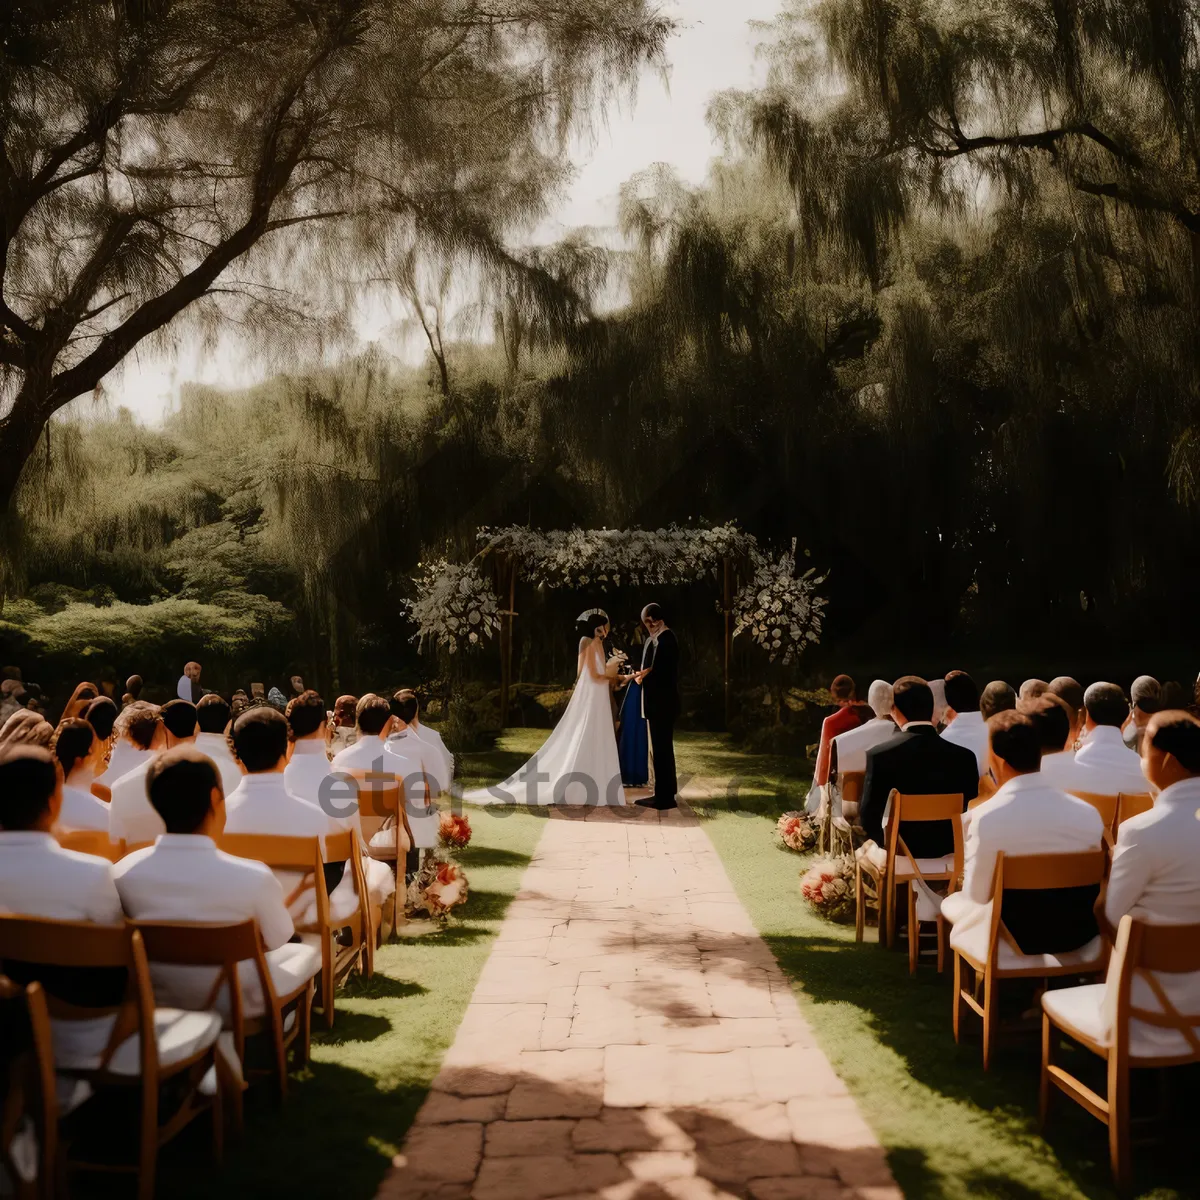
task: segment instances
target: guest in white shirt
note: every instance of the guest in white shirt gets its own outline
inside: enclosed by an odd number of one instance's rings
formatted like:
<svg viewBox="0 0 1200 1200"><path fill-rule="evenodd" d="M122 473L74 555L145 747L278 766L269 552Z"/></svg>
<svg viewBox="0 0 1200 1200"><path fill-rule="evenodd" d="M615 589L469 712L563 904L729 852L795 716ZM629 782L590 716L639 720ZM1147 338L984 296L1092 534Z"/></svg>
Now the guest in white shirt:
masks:
<svg viewBox="0 0 1200 1200"><path fill-rule="evenodd" d="M1048 776L1057 777L1057 772L1074 758L1074 754L1082 732L1085 718L1083 687L1073 677L1061 676L1051 681L1046 694L1060 699L1066 707L1069 718L1069 729L1064 745L1056 749L1047 749L1042 761L1042 772Z"/></svg>
<svg viewBox="0 0 1200 1200"><path fill-rule="evenodd" d="M1084 695L1086 741L1068 762L1066 755L1054 757L1048 765L1047 774L1057 786L1069 791L1111 796L1121 793L1144 793L1146 786L1138 756L1124 745L1122 726L1128 714L1128 704L1120 687L1112 683L1098 682L1089 686Z"/></svg>
<svg viewBox="0 0 1200 1200"><path fill-rule="evenodd" d="M161 729L157 706L145 702L135 701L125 707L119 715L114 727L115 741L106 770L97 776L97 781L111 787L114 782L161 748Z"/></svg>
<svg viewBox="0 0 1200 1200"><path fill-rule="evenodd" d="M440 734L437 730L421 722L419 702L416 693L410 689L403 689L395 694L392 707L393 716L400 714L408 729L434 750L438 766L434 775L429 779L435 795L450 791L453 779L454 762L452 754L448 751ZM404 707L400 710L396 709L398 704Z"/></svg>
<svg viewBox="0 0 1200 1200"><path fill-rule="evenodd" d="M104 769L107 756L111 744L118 713L117 705L109 696L100 696L91 702L84 711L83 717L92 727L102 746L103 751L97 770L97 775Z"/></svg>
<svg viewBox="0 0 1200 1200"><path fill-rule="evenodd" d="M198 732L195 743L196 748L212 760L220 773L225 796L231 796L241 782L242 772L235 758L228 739L228 728L232 717L230 705L218 693L210 693L202 698L196 706Z"/></svg>
<svg viewBox="0 0 1200 1200"><path fill-rule="evenodd" d="M1169 711L1154 715L1144 729L1141 763L1148 783L1157 792L1152 809L1124 821L1119 828L1102 912L1111 937L1125 913L1152 924L1200 924L1200 768L1200 722L1183 711ZM1194 1013L1200 1010L1200 973L1157 976L1168 999L1182 1013ZM1164 1043L1166 1051L1181 1040L1178 1033L1138 1023L1137 1040ZM1160 1008L1147 982L1135 977L1132 1001L1135 1006L1152 1010ZM1115 997L1110 997L1105 1024L1110 1028L1115 1011Z"/></svg>
<svg viewBox="0 0 1200 1200"><path fill-rule="evenodd" d="M202 668L198 662L189 662L184 666L184 671L177 684L177 698L194 704L198 702L202 695L199 683Z"/></svg>
<svg viewBox="0 0 1200 1200"><path fill-rule="evenodd" d="M262 937L268 966L279 991L290 991L320 970L320 953L310 946L290 942L294 931L280 882L266 865L220 852L214 841L225 825L225 807L217 765L193 746L185 746L160 753L146 774L147 792L166 829L153 845L126 856L113 868L116 885L126 914L135 920L234 924L253 918ZM193 1010L205 1007L216 973L214 967L167 964L151 964L157 1002ZM249 960L239 963L238 971L247 1016L258 1016L264 1011L264 1001L255 965ZM222 994L218 1004L227 1020L230 1012L228 997Z"/></svg>
<svg viewBox="0 0 1200 1200"><path fill-rule="evenodd" d="M385 697L372 693L367 693L361 697L356 706L356 739L354 744L338 752L332 760L334 771L357 770L382 772L386 770L384 742L392 727L392 715L388 701Z"/></svg>
<svg viewBox="0 0 1200 1200"><path fill-rule="evenodd" d="M988 769L989 741L987 727L980 709L980 699L979 688L970 675L963 671L951 671L944 680L947 724L940 735L946 740L970 749L975 753L981 778Z"/></svg>
<svg viewBox="0 0 1200 1200"><path fill-rule="evenodd" d="M109 812L109 833L112 841L125 841L127 848L152 841L165 830L161 818L150 802L146 787L147 772L157 755L151 755L113 783ZM191 744L196 740L196 707L186 701L177 699L169 702L159 710L160 729L157 735L156 750Z"/></svg>
<svg viewBox="0 0 1200 1200"><path fill-rule="evenodd" d="M124 917L108 860L62 849L51 832L59 816L62 802L61 777L52 754L40 747L18 746L0 750L0 911L31 917L109 925L120 925ZM67 970L6 960L4 972L20 984L39 979L48 993L64 1001L90 1007L117 1006L126 991L126 976L124 970L89 969ZM61 1065L73 1065L100 1056L107 1044L114 1020L111 1016L85 1020L52 1022L55 1059Z"/></svg>
<svg viewBox="0 0 1200 1200"><path fill-rule="evenodd" d="M890 715L894 704L893 687L890 682L876 679L870 686L868 693L868 704L874 716L856 728L849 730L834 737L831 744L831 762L836 774L865 771L867 750L895 735L897 728Z"/></svg>
<svg viewBox="0 0 1200 1200"><path fill-rule="evenodd" d="M340 826L323 811L288 790L283 777L287 762L289 728L285 715L266 705L247 710L234 722L232 735L234 750L245 773L237 789L226 801L225 832L296 837L323 837L340 832ZM325 864L326 885L330 890L331 912L335 917L348 915L358 901L354 892L353 872L344 871L345 861ZM297 891L303 879L303 873L281 870L276 872L288 901L289 910L297 924L308 924L314 919L315 899L311 890Z"/></svg>
<svg viewBox="0 0 1200 1200"><path fill-rule="evenodd" d="M109 826L108 806L90 792L96 770L102 759L105 747L88 721L76 718L61 722L55 734L53 749L62 770L64 779L62 804L57 826L62 831L98 831L107 833Z"/></svg>
<svg viewBox="0 0 1200 1200"><path fill-rule="evenodd" d="M945 899L941 914L954 925L949 944L977 956L986 955L994 871L998 854L1023 855L1080 852L1100 848L1105 828L1096 808L1054 787L1039 772L1044 733L1030 715L1009 710L989 720L990 770L1000 786L995 795L974 811L966 843L963 888ZM1091 909L1094 894L1027 911L1019 904L1011 915L1006 900L1005 923L1025 954L1059 953L1077 949L1098 935ZM1035 904L1041 898L1030 894Z"/></svg>
<svg viewBox="0 0 1200 1200"><path fill-rule="evenodd" d="M353 744L356 739L355 714L358 700L356 696L345 694L337 698L333 709L328 713L329 725L329 755L332 759L342 750Z"/></svg>

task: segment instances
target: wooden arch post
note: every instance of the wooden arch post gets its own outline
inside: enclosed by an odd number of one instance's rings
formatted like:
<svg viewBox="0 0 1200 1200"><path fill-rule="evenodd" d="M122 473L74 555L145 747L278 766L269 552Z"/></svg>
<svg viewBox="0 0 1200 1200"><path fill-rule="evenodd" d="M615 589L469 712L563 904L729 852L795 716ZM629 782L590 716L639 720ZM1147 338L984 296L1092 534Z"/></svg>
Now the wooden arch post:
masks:
<svg viewBox="0 0 1200 1200"><path fill-rule="evenodd" d="M517 572L517 558L510 554L502 558L501 577L507 574L508 590L507 608L501 610L501 647L502 671L499 724L502 733L507 725L512 677L513 623L515 616L515 588Z"/></svg>
<svg viewBox="0 0 1200 1200"><path fill-rule="evenodd" d="M729 556L723 558L723 585L722 608L724 619L724 720L726 732L729 729L732 717L732 695L731 686L733 625L732 564Z"/></svg>

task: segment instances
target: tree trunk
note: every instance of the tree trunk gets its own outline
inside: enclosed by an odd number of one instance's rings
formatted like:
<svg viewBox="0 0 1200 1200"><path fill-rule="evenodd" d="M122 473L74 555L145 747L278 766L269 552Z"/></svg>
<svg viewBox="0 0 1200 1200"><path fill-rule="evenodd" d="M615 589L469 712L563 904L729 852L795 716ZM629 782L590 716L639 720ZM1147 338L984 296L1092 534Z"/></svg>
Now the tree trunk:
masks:
<svg viewBox="0 0 1200 1200"><path fill-rule="evenodd" d="M49 416L43 407L41 391L31 374L27 379L15 398L11 409L7 415L0 419L0 514L10 512L24 465L32 457Z"/></svg>

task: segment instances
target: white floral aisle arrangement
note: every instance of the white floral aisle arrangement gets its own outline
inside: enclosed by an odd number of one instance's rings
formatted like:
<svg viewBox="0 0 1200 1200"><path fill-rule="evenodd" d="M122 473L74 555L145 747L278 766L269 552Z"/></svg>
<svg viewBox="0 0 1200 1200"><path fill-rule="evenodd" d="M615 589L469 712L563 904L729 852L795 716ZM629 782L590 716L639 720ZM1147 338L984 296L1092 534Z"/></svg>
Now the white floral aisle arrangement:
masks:
<svg viewBox="0 0 1200 1200"><path fill-rule="evenodd" d="M815 861L801 877L801 892L804 899L821 915L830 920L840 922L851 920L854 915L854 860L850 855L836 858L826 858Z"/></svg>
<svg viewBox="0 0 1200 1200"><path fill-rule="evenodd" d="M447 923L452 910L465 903L468 897L467 877L458 864L434 851L426 856L420 870L408 887L405 906L406 914L410 917L424 915L441 924Z"/></svg>
<svg viewBox="0 0 1200 1200"><path fill-rule="evenodd" d="M426 644L446 649L450 654L477 649L494 637L501 627L499 602L490 583L480 572L477 559L462 565L451 563L444 559L419 564L413 579L415 598L405 604L407 614L418 627L414 639L424 648Z"/></svg>
<svg viewBox="0 0 1200 1200"><path fill-rule="evenodd" d="M789 812L782 815L777 822L776 835L784 847L798 853L806 853L815 849L818 841L818 829L807 814L802 812Z"/></svg>

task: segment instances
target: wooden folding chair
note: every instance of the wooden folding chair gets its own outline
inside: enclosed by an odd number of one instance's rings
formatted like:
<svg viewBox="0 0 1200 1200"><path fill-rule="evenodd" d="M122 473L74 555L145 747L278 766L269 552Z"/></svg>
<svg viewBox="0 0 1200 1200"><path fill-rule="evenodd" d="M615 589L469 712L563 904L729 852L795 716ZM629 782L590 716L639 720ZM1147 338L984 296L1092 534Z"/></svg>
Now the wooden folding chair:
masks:
<svg viewBox="0 0 1200 1200"><path fill-rule="evenodd" d="M93 781L90 787L91 793L106 804L111 803L111 789L109 785L97 781Z"/></svg>
<svg viewBox="0 0 1200 1200"><path fill-rule="evenodd" d="M1152 794L1148 793L1119 793L1117 803L1117 812L1114 829L1114 836L1124 822L1132 817L1148 811L1153 807L1153 799Z"/></svg>
<svg viewBox="0 0 1200 1200"><path fill-rule="evenodd" d="M1200 1062L1200 1004L1183 1013L1172 1003L1157 976L1200 973L1200 925L1151 925L1125 915L1119 925L1108 983L1060 990L1043 996L1043 1033L1040 1110L1043 1127L1048 1117L1052 1087L1064 1093L1108 1127L1111 1168L1117 1189L1123 1194L1130 1190L1132 1171L1131 1154L1130 1073L1133 1068L1162 1068ZM1062 1033L1107 1063L1107 1095L1103 1098L1055 1062L1054 1051ZM1134 1021L1160 1031L1173 1031L1179 1036L1173 1052L1161 1044L1151 1053L1135 1048ZM1148 1010L1134 1002L1133 987L1136 980L1143 981L1159 1006ZM1104 1009L1106 989L1116 987L1115 1017L1111 1032L1105 1029Z"/></svg>
<svg viewBox="0 0 1200 1200"><path fill-rule="evenodd" d="M1021 978L1045 979L1060 977L1102 974L1108 958L1103 944L1097 957L1083 960L1078 953L1085 947L1055 955L1025 955L1002 921L1004 892L1039 890L1050 891L1100 885L1105 877L1107 854L1103 849L1073 853L1015 856L999 853L994 871L986 955L977 957L955 947L953 1027L955 1041L960 1042L961 1018L964 1004L983 1019L983 1068L988 1071L997 1030L998 990L1001 980ZM1039 958L1037 963L1003 966L998 963L1002 944L1022 959ZM972 970L972 988L964 987L964 964ZM983 1003L975 997L982 979Z"/></svg>
<svg viewBox="0 0 1200 1200"><path fill-rule="evenodd" d="M1119 804L1119 795L1108 795L1072 790L1071 794L1089 804L1099 812L1104 823L1105 835L1105 840L1110 849L1113 844Z"/></svg>
<svg viewBox="0 0 1200 1200"><path fill-rule="evenodd" d="M403 897L405 890L405 866L407 854L415 842L408 814L403 780L391 773L354 770L345 773L356 785L362 843L369 858L387 863L396 878L391 925L393 931L403 918ZM397 831L393 846L380 848L370 846L371 838L386 827Z"/></svg>
<svg viewBox="0 0 1200 1200"><path fill-rule="evenodd" d="M857 823L859 815L866 771L838 772L838 784L841 800L841 815L852 825Z"/></svg>
<svg viewBox="0 0 1200 1200"><path fill-rule="evenodd" d="M51 1030L45 992L36 981L23 987L0 975L0 1030L9 1041L0 1057L0 1164L15 1187L16 1200L50 1200L63 1193L58 1177L58 1111ZM34 1178L26 1178L13 1161L9 1151L27 1119L32 1126L38 1152ZM19 1028L24 1036L19 1044L14 1037Z"/></svg>
<svg viewBox="0 0 1200 1200"><path fill-rule="evenodd" d="M271 1043L275 1079L281 1101L287 1096L288 1051L294 1046L297 1070L310 1061L311 1018L314 990L312 978L286 992L277 993L256 921L252 919L235 924L140 921L130 923L141 934L149 963L211 966L218 969L203 1008L216 1009L223 989L229 998L229 1026L245 1079L248 1075L245 1065L245 1038L264 1033ZM265 1009L261 1016L246 1016L237 967L243 961L254 962ZM242 1126L240 1098L242 1086L230 1089L239 1099L234 1115L235 1128L240 1132ZM287 1020L290 1011L296 1015L289 1029Z"/></svg>
<svg viewBox="0 0 1200 1200"><path fill-rule="evenodd" d="M55 835L60 846L66 849L106 859L111 862L118 862L126 853L124 842L112 842L106 832L87 830L57 831Z"/></svg>
<svg viewBox="0 0 1200 1200"><path fill-rule="evenodd" d="M117 1006L81 1008L48 995L48 1010L53 1021L68 1022L113 1016L112 1030L104 1049L92 1057L73 1063L57 1058L56 1072L87 1081L94 1088L136 1088L140 1091L139 1153L136 1165L71 1161L67 1165L76 1169L133 1171L138 1177L138 1200L153 1200L157 1151L202 1111L212 1112L214 1154L219 1162L223 1147L220 1087L205 1087L204 1079L215 1067L215 1049L222 1022L216 1013L156 1008L142 937L130 928L0 915L0 963L9 966L49 966L74 969L123 969L127 974L125 997ZM182 1096L173 1110L160 1119L160 1108L169 1097L177 1097L182 1083ZM163 1086L177 1080L168 1091Z"/></svg>

